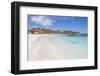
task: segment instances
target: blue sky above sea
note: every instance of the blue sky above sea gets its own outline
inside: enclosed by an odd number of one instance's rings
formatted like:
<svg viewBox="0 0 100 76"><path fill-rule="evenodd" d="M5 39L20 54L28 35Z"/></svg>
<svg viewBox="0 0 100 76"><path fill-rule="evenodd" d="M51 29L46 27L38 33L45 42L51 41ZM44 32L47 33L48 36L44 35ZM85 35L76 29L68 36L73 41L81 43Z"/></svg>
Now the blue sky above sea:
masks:
<svg viewBox="0 0 100 76"><path fill-rule="evenodd" d="M27 18L28 22L28 29L37 28L43 28L55 30L65 30L74 31L82 33L87 33L88 31L88 17L84 17L74 16L57 16L43 15L28 15L28 20Z"/></svg>

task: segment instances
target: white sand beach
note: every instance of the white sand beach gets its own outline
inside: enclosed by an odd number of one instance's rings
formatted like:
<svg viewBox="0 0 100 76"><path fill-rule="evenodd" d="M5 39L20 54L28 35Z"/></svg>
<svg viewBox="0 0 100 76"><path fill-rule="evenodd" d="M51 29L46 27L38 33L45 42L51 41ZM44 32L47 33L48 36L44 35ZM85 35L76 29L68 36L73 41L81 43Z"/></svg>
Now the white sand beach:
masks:
<svg viewBox="0 0 100 76"><path fill-rule="evenodd" d="M35 35L29 34L28 37L28 61L39 60L55 60L62 59L60 60L66 59L70 59L81 58L85 58L86 56L80 54L73 51L75 49L73 48L71 49L69 48L70 46L66 44L67 45L66 48L67 49L65 49L59 46L63 43L55 42L57 41L53 41L49 39L48 38L48 34L33 34ZM78 47L77 50L79 49ZM83 50L85 49L80 49ZM80 48L80 45L79 46Z"/></svg>

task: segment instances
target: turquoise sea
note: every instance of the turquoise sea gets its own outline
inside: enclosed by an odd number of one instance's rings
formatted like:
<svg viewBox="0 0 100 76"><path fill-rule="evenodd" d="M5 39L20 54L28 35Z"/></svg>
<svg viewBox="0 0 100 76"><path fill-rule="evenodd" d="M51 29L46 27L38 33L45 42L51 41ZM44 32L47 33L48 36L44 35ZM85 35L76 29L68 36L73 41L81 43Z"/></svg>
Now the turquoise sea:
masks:
<svg viewBox="0 0 100 76"><path fill-rule="evenodd" d="M54 45L58 47L64 49L62 50L69 52L67 51L78 54L79 55L84 58L87 58L88 52L88 35L83 35L71 36L64 34L52 34L48 36L48 39L54 43Z"/></svg>

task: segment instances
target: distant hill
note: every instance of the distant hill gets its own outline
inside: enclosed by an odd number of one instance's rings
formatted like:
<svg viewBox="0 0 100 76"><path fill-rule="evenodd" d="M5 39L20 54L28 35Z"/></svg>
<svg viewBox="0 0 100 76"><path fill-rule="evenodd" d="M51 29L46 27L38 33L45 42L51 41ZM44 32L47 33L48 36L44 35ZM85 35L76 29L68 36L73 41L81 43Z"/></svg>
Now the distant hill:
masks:
<svg viewBox="0 0 100 76"><path fill-rule="evenodd" d="M61 34L74 35L80 35L80 32L71 31L67 30L57 30L45 29L37 28L33 28L29 30L28 29L28 33L35 34Z"/></svg>

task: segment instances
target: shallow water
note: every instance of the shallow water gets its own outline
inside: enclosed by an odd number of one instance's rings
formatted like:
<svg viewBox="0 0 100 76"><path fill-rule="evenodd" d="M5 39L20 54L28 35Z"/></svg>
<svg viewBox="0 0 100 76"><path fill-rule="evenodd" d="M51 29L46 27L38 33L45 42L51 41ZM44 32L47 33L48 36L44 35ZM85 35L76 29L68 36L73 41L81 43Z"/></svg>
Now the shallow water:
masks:
<svg viewBox="0 0 100 76"><path fill-rule="evenodd" d="M52 35L48 35L48 39L53 42L56 46L63 49L63 50L68 52L69 51L70 52L79 54L83 56L83 57L87 57L88 53L88 36L87 35L83 36L83 35L74 36L70 36L63 34L56 34L58 35L54 34L50 34Z"/></svg>
<svg viewBox="0 0 100 76"><path fill-rule="evenodd" d="M85 36L80 35L76 36L70 36L63 34L65 35L60 35L56 34L58 35L49 35L48 38L56 41L61 41L66 43L67 42L71 43L72 44L79 44L85 47L87 47L87 42L88 36L87 35Z"/></svg>

